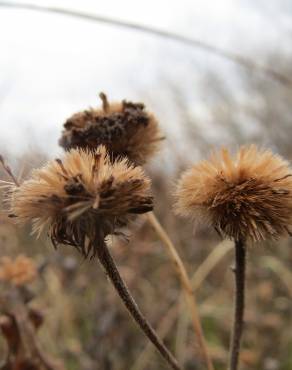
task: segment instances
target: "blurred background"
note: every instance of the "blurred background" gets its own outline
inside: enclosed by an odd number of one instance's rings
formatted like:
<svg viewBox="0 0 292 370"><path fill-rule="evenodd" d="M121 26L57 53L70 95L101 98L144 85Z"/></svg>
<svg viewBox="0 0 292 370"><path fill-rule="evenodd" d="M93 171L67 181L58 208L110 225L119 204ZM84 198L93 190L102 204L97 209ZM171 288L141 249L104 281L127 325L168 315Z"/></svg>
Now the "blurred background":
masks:
<svg viewBox="0 0 292 370"><path fill-rule="evenodd" d="M193 162L207 155L212 149L225 145L234 150L243 143L254 143L270 148L291 160L292 114L292 2L288 0L230 0L130 1L57 0L33 2L39 6L57 7L142 26L185 38L179 40L127 27L76 17L6 6L14 2L0 2L0 151L9 161L16 172L24 177L35 167L61 153L58 142L64 121L75 112L100 105L98 94L103 90L112 101L125 99L144 102L149 110L155 113L167 138L160 153L146 169L153 180L157 215L175 242L193 280L197 295L204 327L216 369L226 369L226 363L232 311L233 277L230 267L233 260L232 247L227 243L220 244L220 238L209 230L195 230L171 213L173 185L179 174ZM35 304L45 312L45 322L38 336L47 352L63 360L67 369L100 370L158 370L166 367L133 323L106 280L96 261L84 262L74 251L65 247L55 252L47 240L35 241L29 234L29 230L19 230L3 215L0 219L0 254L14 256L22 252L33 257L41 267L41 277L33 288L36 294ZM292 370L292 336L291 329L292 263L291 240L251 247L249 255L246 325L242 355L242 369ZM112 251L123 275L142 309L186 369L199 369L203 366L178 282L163 247L143 217L132 230L129 244L117 241ZM0 359L5 356L5 343L0 341Z"/></svg>

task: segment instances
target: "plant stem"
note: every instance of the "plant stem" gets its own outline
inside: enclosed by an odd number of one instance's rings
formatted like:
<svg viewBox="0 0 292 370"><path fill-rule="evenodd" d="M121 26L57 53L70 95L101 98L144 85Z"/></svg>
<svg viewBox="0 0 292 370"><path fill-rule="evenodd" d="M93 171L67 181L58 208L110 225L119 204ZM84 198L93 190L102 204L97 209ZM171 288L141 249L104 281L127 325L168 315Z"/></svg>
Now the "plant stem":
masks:
<svg viewBox="0 0 292 370"><path fill-rule="evenodd" d="M234 316L233 331L231 339L230 348L230 361L229 370L236 370L238 369L240 349L241 339L243 330L244 320L245 293L245 280L246 258L246 251L243 239L235 242L235 260L236 264L235 269L235 283L236 287L235 294L235 305Z"/></svg>
<svg viewBox="0 0 292 370"><path fill-rule="evenodd" d="M157 219L153 212L149 212L147 216L150 223L155 230L160 239L167 249L172 260L174 264L184 290L187 302L190 312L195 333L196 333L200 348L207 366L208 370L214 370L214 369L208 350L206 342L204 336L201 323L199 316L198 311L196 300L192 287L192 285L184 265L174 245L170 239L168 235L162 226Z"/></svg>
<svg viewBox="0 0 292 370"><path fill-rule="evenodd" d="M0 163L5 171L12 180L17 187L19 187L19 185L20 185L18 181L14 175L11 169L7 164L4 159L2 155L0 155Z"/></svg>
<svg viewBox="0 0 292 370"><path fill-rule="evenodd" d="M285 86L291 87L292 83L291 79L287 76L267 66L259 64L243 56L229 51L214 45L206 43L201 40L188 37L178 34L155 28L149 27L135 23L127 22L112 18L95 15L91 13L86 13L70 9L47 6L43 6L35 4L10 1L0 1L0 6L13 8L33 10L35 11L59 14L90 21L102 23L118 27L154 35L163 38L168 39L193 47L198 48L206 52L214 54L220 57L231 61L253 72L263 73L268 77Z"/></svg>
<svg viewBox="0 0 292 370"><path fill-rule="evenodd" d="M131 315L136 322L144 333L148 338L154 345L162 356L168 363L171 368L175 370L182 370L178 364L176 360L163 343L159 338L149 322L147 320L141 312L124 281L123 280L109 251L106 245L102 245L104 246L99 246L97 253L100 262L104 268L108 276L117 292Z"/></svg>

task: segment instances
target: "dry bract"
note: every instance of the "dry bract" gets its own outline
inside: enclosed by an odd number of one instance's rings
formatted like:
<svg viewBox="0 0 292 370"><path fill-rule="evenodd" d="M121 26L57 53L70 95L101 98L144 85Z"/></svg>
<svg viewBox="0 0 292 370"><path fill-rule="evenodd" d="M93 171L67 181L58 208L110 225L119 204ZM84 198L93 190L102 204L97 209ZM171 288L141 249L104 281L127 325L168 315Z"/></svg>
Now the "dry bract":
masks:
<svg viewBox="0 0 292 370"><path fill-rule="evenodd" d="M111 158L127 157L132 162L139 165L144 164L159 148L162 138L157 121L154 116L146 111L143 103L134 103L125 101L109 104L105 94L100 94L103 104L103 109L90 109L75 114L65 122L62 136L59 142L61 146L67 150L73 148L77 147L95 150L99 144L105 145L110 154Z"/></svg>
<svg viewBox="0 0 292 370"><path fill-rule="evenodd" d="M108 157L105 147L101 146L94 151L84 151L80 149L75 149L66 153L62 161L58 159L50 162L44 167L33 172L31 179L23 182L19 187L13 185L10 191L11 215L15 217L16 222L23 224L32 220L34 233L40 234L47 229L54 245L65 244L75 246L84 256L95 255L96 250L109 234L118 234L121 227L126 226L130 215L142 213L152 210L153 206L150 190L150 181L145 176L141 168L130 166L126 159L118 160L112 163Z"/></svg>
<svg viewBox="0 0 292 370"><path fill-rule="evenodd" d="M178 214L194 218L194 222L206 223L216 228L226 236L236 240L248 238L253 241L258 241L268 239L276 239L281 236L287 234L292 223L292 173L286 161L268 150L260 150L252 145L240 149L236 155L232 157L227 149L222 149L220 153L214 153L208 161L202 161L183 174L178 186L176 194L177 198L176 209Z"/></svg>

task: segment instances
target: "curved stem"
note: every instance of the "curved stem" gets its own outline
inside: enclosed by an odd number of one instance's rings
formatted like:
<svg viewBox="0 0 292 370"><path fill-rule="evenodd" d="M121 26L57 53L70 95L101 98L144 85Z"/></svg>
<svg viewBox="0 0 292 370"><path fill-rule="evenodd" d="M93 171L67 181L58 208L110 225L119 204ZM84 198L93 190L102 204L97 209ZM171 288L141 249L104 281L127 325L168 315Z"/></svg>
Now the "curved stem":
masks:
<svg viewBox="0 0 292 370"><path fill-rule="evenodd" d="M235 260L236 264L235 269L235 282L236 286L235 297L235 305L234 316L233 331L231 339L230 348L230 361L229 370L236 370L238 369L240 349L241 339L243 330L244 320L245 296L245 280L246 258L246 252L244 242L243 240L239 240L235 242Z"/></svg>
<svg viewBox="0 0 292 370"><path fill-rule="evenodd" d="M175 266L180 280L185 293L187 302L190 312L195 333L196 333L200 348L206 362L208 370L214 370L214 369L208 350L207 345L205 340L201 323L199 315L195 296L192 287L192 285L184 265L174 245L168 236L168 235L162 226L157 219L153 212L148 213L148 220L155 230L157 234L167 249L173 262Z"/></svg>
<svg viewBox="0 0 292 370"><path fill-rule="evenodd" d="M128 289L120 274L110 253L106 245L102 245L97 250L97 255L101 264L104 268L113 285L129 312L141 329L151 342L152 342L159 352L168 363L171 368L175 370L181 370L181 368L178 364L176 360L163 343L159 338L149 322L147 320L141 312L134 299Z"/></svg>
<svg viewBox="0 0 292 370"><path fill-rule="evenodd" d="M197 48L216 55L220 57L231 61L249 70L259 73L263 73L268 77L285 86L291 87L292 83L291 78L268 66L259 64L248 58L217 46L203 42L203 41L163 30L150 27L134 23L127 22L115 19L68 9L50 6L42 6L36 4L13 1L0 1L0 7L6 7L31 10L41 12L45 12L59 14L82 19L106 24L150 34L163 38L168 39L193 47Z"/></svg>

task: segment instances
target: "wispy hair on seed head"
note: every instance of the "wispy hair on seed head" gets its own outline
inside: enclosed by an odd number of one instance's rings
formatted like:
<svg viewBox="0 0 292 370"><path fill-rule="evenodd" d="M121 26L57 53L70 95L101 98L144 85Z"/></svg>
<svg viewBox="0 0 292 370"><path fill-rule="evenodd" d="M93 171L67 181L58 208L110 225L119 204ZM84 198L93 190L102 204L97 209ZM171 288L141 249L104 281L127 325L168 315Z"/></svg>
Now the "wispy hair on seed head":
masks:
<svg viewBox="0 0 292 370"><path fill-rule="evenodd" d="M211 225L221 232L225 236L236 239L249 239L253 241L259 241L267 239L276 239L288 233L292 223L292 172L287 162L277 155L273 154L270 150L259 149L254 145L241 147L235 156L231 155L227 149L223 148L220 153L214 153L209 160L205 160L195 165L189 170L185 172L179 182L176 193L176 212L181 215L190 217L197 222Z"/></svg>
<svg viewBox="0 0 292 370"><path fill-rule="evenodd" d="M84 256L95 255L96 249L100 243L104 243L107 236L111 234L115 234L128 223L131 214L143 213L152 210L153 204L150 192L150 181L144 174L142 169L132 165L125 159L110 161L104 146L100 146L94 151L74 149L66 153L63 159L51 161L41 169L34 170L30 179L23 182L19 187L13 185L10 191L11 214L15 217L16 222L22 224L31 221L33 226L33 232L39 235L45 230L49 230L49 234L54 245L65 244L75 246Z"/></svg>

